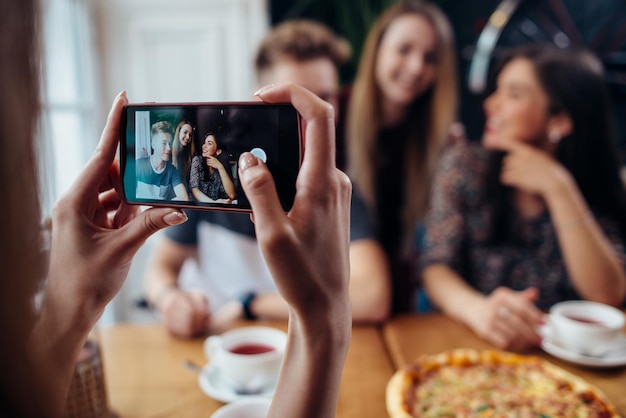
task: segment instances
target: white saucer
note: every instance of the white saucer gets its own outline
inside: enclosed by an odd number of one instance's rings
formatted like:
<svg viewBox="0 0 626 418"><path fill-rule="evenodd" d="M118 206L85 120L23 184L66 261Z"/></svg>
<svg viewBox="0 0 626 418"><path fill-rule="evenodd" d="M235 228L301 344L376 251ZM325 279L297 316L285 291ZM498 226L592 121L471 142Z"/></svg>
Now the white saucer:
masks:
<svg viewBox="0 0 626 418"><path fill-rule="evenodd" d="M203 392L209 396L221 402L228 403L241 399L262 397L269 398L273 396L275 389L275 384L259 393L249 394L239 394L235 392L235 390L220 379L220 373L218 369L210 366L210 364L203 368L198 377L198 383Z"/></svg>
<svg viewBox="0 0 626 418"><path fill-rule="evenodd" d="M561 346L559 343L548 338L544 338L541 346L543 350L552 355L563 360L579 365L596 368L609 368L622 366L626 366L626 346L618 349L611 350L603 357L596 357L580 354L569 350Z"/></svg>

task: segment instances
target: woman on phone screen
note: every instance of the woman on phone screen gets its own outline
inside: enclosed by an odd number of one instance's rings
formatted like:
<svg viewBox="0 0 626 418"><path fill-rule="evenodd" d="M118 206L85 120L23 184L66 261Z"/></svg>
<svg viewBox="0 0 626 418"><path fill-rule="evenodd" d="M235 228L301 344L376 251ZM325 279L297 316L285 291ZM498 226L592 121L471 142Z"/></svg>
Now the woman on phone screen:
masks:
<svg viewBox="0 0 626 418"><path fill-rule="evenodd" d="M222 150L219 144L215 133L209 132L205 136L201 149L201 155L193 158L191 170L191 176L189 186L194 197L197 201L202 202L232 203L235 198L236 193L234 184L227 169L218 157L222 154Z"/></svg>
<svg viewBox="0 0 626 418"><path fill-rule="evenodd" d="M191 168L192 159L195 154L195 150L194 129L192 124L187 120L181 120L177 125L172 146L172 163L178 170L185 186L188 188Z"/></svg>

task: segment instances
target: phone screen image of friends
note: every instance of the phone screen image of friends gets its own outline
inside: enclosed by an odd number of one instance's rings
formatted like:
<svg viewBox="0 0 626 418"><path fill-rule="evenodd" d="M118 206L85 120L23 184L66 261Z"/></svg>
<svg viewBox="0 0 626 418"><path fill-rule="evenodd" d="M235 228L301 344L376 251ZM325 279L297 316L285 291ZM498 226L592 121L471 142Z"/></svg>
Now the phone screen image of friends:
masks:
<svg viewBox="0 0 626 418"><path fill-rule="evenodd" d="M162 206L177 206L190 208L250 211L250 205L240 184L238 172L238 157L244 152L251 152L266 163L273 176L282 206L287 211L291 208L295 194L295 183L300 163L300 149L298 115L291 105L250 104L156 105L127 105L123 133L122 166L125 198L132 203Z"/></svg>

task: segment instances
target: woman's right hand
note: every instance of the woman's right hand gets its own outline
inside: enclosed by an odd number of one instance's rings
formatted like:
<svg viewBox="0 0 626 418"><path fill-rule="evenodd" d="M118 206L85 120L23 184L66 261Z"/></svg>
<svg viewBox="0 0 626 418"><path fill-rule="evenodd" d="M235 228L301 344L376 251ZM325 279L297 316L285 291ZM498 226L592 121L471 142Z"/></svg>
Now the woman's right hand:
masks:
<svg viewBox="0 0 626 418"><path fill-rule="evenodd" d="M335 127L333 107L302 87L291 83L283 85L266 87L256 94L263 100L272 103L291 102L302 117L305 125L304 144L305 153L296 184L297 191L292 209L286 214L278 199L272 175L263 162L250 153L243 153L239 160L239 171L242 185L251 204L258 243L279 291L290 307L290 316L287 348L275 394L268 417L298 416L304 418L335 416L340 381L351 334L351 307L348 290L349 276L349 216L351 193L351 184L346 175L335 168Z"/></svg>
<svg viewBox="0 0 626 418"><path fill-rule="evenodd" d="M251 204L259 244L280 292L294 311L305 316L316 316L337 309L350 322L348 291L349 264L348 259L349 235L349 213L351 193L351 184L347 176L335 168L334 115L332 106L318 98L306 89L294 84L287 84L280 86L272 86L260 92L259 97L266 102L291 102L301 115L306 126L304 158L297 181L297 193L292 209L286 215L278 199L272 175L261 161L248 152L241 155L239 167L242 185Z"/></svg>
<svg viewBox="0 0 626 418"><path fill-rule="evenodd" d="M481 301L479 305L471 308L467 320L468 324L479 336L500 349L507 349L519 351L523 351L540 344L541 340L536 330L543 321L543 314L534 304L538 296L537 288L528 288L522 291L515 291L506 287L499 287Z"/></svg>

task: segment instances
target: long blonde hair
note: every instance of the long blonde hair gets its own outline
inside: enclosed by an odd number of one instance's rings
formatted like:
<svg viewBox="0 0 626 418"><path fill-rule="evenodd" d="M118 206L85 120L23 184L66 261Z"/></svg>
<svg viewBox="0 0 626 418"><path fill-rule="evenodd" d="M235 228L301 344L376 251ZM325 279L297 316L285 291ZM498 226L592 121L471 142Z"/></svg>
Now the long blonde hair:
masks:
<svg viewBox="0 0 626 418"><path fill-rule="evenodd" d="M189 180L192 159L195 155L195 133L192 124L187 120L181 120L177 125L172 143L172 163L178 170L186 185ZM192 129L188 146L183 147L179 140L180 132L184 125L189 125Z"/></svg>
<svg viewBox="0 0 626 418"><path fill-rule="evenodd" d="M385 11L374 24L367 37L353 89L348 112L347 127L348 171L356 187L370 206L376 209L376 180L377 140L381 127L381 103L383 94L376 80L375 71L379 48L388 27L398 18L407 14L416 14L426 19L432 25L437 37L437 68L435 81L429 91L430 96L426 104L414 105L421 100L417 97L407 116L409 123L409 135L404 153L405 175L404 206L402 210L402 218L406 239L412 234L416 223L426 212L435 167L447 138L450 127L456 116L458 98L456 62L453 31L447 18L438 7L427 2L410 0L396 3Z"/></svg>

